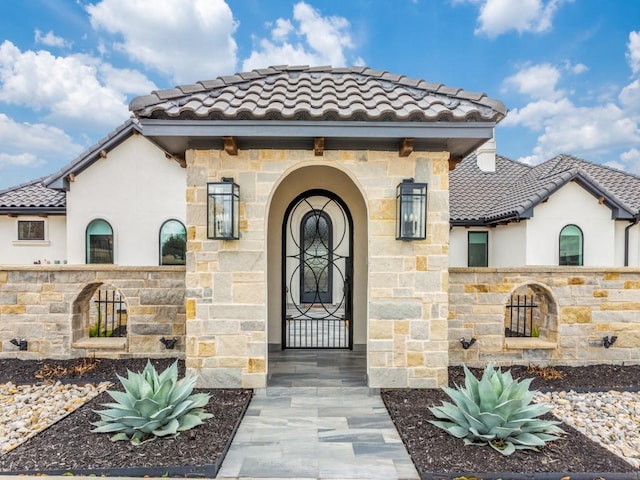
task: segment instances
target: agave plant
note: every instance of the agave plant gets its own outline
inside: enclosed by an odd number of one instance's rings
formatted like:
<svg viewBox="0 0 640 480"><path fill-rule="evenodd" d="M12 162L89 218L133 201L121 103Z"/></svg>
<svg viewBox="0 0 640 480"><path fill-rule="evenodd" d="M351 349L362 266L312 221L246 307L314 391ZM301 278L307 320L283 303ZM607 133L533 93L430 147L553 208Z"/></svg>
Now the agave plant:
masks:
<svg viewBox="0 0 640 480"><path fill-rule="evenodd" d="M560 422L543 420L536 418L550 411L552 406L545 404L530 404L537 391L528 390L532 379L518 381L513 379L510 371L503 373L489 364L485 369L480 382L465 365L465 388L458 386L456 388L442 387L455 404L445 402L440 406L430 407L430 410L438 420L429 422L456 437L464 439L465 445L486 443L504 455L509 455L517 450L524 449L536 450L547 442L557 439L559 434L566 433L557 426Z"/></svg>
<svg viewBox="0 0 640 480"><path fill-rule="evenodd" d="M188 430L202 423L213 415L204 412L203 407L208 403L210 396L206 394L191 394L197 377L186 377L178 381L177 361L159 375L149 361L141 374L128 371L128 378L118 377L124 388L124 392L118 391L107 391L116 403L101 404L109 409L94 412L100 415L101 420L92 424L97 427L91 432L104 433L116 433L111 437L111 441L128 440L135 445L158 437L178 435L182 431Z"/></svg>

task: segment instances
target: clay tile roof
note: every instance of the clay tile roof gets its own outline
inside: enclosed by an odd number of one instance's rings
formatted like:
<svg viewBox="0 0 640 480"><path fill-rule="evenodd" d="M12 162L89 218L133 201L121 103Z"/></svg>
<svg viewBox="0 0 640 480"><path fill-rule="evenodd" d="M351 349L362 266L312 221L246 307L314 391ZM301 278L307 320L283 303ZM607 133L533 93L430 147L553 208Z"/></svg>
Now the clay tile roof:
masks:
<svg viewBox="0 0 640 480"><path fill-rule="evenodd" d="M47 178L44 177L39 179L0 191L0 212L7 211L17 212L21 210L33 211L38 210L46 211L59 210L63 211L66 207L66 193L45 187L42 182Z"/></svg>
<svg viewBox="0 0 640 480"><path fill-rule="evenodd" d="M500 156L496 156L496 172L483 172L477 167L475 155L470 155L450 174L450 217L452 222L457 224L474 223L491 223L495 221L510 220L527 216L529 210L546 199L565 184L575 180L594 194L603 197L609 206L618 210L621 217L628 218L640 212L640 177L598 164L586 161L570 155L559 155L541 164L534 167L519 163Z"/></svg>
<svg viewBox="0 0 640 480"><path fill-rule="evenodd" d="M443 121L464 122L473 121L498 122L508 113L504 105L482 93L466 92L462 90L365 67L342 67L274 66L200 82L167 90L161 90L133 99L129 108L138 118L161 119L244 120L285 120L430 122Z"/></svg>

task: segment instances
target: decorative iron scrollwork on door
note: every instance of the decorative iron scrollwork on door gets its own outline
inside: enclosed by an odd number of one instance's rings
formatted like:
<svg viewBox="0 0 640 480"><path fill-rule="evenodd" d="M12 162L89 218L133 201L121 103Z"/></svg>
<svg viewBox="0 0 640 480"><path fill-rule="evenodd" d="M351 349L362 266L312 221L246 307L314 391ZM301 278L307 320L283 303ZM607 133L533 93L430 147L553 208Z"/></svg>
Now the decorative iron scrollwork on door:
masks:
<svg viewBox="0 0 640 480"><path fill-rule="evenodd" d="M349 215L338 198L327 192L312 191L300 197L290 205L284 227L283 284L283 347L288 348L352 348L351 295L351 223Z"/></svg>

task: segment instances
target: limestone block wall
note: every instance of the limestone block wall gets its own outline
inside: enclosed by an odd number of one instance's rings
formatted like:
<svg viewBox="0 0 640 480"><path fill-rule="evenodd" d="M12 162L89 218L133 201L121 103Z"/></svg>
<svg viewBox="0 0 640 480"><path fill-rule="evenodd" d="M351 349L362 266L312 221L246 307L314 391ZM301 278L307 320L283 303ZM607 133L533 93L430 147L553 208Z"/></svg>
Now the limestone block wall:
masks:
<svg viewBox="0 0 640 480"><path fill-rule="evenodd" d="M521 364L582 365L597 363L640 363L640 268L521 267L517 268L450 268L449 355L452 364L464 363L471 366L483 366L490 362L501 365ZM511 293L525 285L530 285L541 301L541 312L546 321L539 338L505 338L505 316ZM476 337L477 343L465 351L458 339ZM611 348L604 348L603 337L618 336Z"/></svg>
<svg viewBox="0 0 640 480"><path fill-rule="evenodd" d="M376 175L362 170L363 184L372 186L366 189L368 197L370 234L369 243L369 335L368 339L369 387L433 388L447 383L448 349L447 321L448 309L448 258L449 226L448 153L439 153L413 153L409 161L387 156ZM395 187L402 178L413 177L416 181L428 183L427 215L427 238L423 241L399 241L395 239L396 210ZM384 189L377 185L384 182L389 175L393 178Z"/></svg>
<svg viewBox="0 0 640 480"><path fill-rule="evenodd" d="M185 344L184 267L122 267L115 265L39 265L35 266L0 266L0 356L30 359L66 359L86 356L123 358L130 357L184 357ZM97 288L104 284L117 289L123 298L127 312L127 336L121 339L88 339L87 319L90 299ZM163 337L178 338L175 349L169 351L159 340ZM11 343L10 339L26 339L29 346L25 352Z"/></svg>
<svg viewBox="0 0 640 480"><path fill-rule="evenodd" d="M267 378L269 329L277 325L280 297L278 281L272 278L273 270L278 269L280 253L268 249L270 235L281 235L282 218L275 219L269 231L270 205L275 204L274 195L287 195L280 187L288 176L306 167L325 167L322 171L314 170L313 181L306 188L323 188L335 192L337 175L331 173L339 170L341 183L346 175L363 204L363 218L358 227L368 235L356 247L354 315L367 345L369 385L373 387L433 387L445 383L448 360L447 324L448 294L448 153L416 152L402 159L397 152L357 151L325 151L322 158L315 157L313 150L241 150L233 157L220 150L187 151L187 222L188 236L186 286L187 328L187 369L198 374L202 386L221 387L265 387ZM240 186L241 239L233 241L207 240L206 183L218 181L223 177L233 177ZM412 242L395 241L395 188L405 177L428 183L427 240ZM291 196L277 198L286 205L298 192L290 191ZM366 251L361 262L357 257Z"/></svg>

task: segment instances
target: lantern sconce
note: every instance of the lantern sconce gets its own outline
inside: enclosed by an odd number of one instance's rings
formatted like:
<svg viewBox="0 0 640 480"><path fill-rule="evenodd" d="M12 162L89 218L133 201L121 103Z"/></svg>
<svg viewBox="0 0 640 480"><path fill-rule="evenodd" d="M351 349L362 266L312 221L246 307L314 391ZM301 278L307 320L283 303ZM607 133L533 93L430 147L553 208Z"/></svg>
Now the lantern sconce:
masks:
<svg viewBox="0 0 640 480"><path fill-rule="evenodd" d="M212 239L231 240L235 240L239 239L239 200L240 196L239 191L239 185L235 183L233 178L227 177L222 177L222 182L207 183L207 238Z"/></svg>
<svg viewBox="0 0 640 480"><path fill-rule="evenodd" d="M397 214L396 237L397 240L421 240L426 238L426 215L427 183L416 183L412 177L411 179L405 179L397 186L396 195L396 216Z"/></svg>

